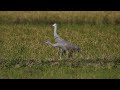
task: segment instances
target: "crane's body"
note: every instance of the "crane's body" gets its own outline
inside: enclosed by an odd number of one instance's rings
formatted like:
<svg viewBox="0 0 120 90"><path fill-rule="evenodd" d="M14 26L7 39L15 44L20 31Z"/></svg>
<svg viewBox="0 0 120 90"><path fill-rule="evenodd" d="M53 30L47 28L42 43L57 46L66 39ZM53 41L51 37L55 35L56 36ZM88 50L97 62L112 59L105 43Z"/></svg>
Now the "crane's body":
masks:
<svg viewBox="0 0 120 90"><path fill-rule="evenodd" d="M75 45L74 45L71 43L67 41L66 41L60 37L57 33L57 24L55 24L57 23L53 24L54 28L54 34L55 42L57 43L53 44L49 41L45 42L48 44L54 47L59 47L57 48L61 49L61 54L63 54L67 52L69 52L70 53L69 58L73 52L78 51L79 53L80 49L79 46Z"/></svg>

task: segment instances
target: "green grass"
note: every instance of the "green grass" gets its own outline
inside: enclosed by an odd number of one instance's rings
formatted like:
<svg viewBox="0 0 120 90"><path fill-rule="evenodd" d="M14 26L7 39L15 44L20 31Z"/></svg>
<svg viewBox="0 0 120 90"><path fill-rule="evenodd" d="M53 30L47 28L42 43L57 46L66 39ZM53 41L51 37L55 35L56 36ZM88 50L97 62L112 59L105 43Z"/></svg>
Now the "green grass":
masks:
<svg viewBox="0 0 120 90"><path fill-rule="evenodd" d="M119 72L120 67L118 65L117 67L113 66L112 67L112 62L110 63L111 62L104 64L106 63L102 64L98 63L100 62L93 62L91 63L92 60L91 59L88 63L87 59L85 64L84 59L82 63L81 61L79 62L70 62L70 61L68 62L62 61L55 64L55 61L54 63L52 62L44 62L40 63L40 61L38 64L38 62L30 67L31 66L19 67L15 66L14 68L4 69L0 70L0 78L17 79L21 78L22 79L26 79L24 78L30 79L28 78L35 79L33 78L38 79L36 78L42 79L46 78L47 79L74 79L72 78L81 79L94 79L96 78L101 79L105 78L103 79L115 79L120 78L120 70ZM76 64L80 63L79 64L79 65Z"/></svg>
<svg viewBox="0 0 120 90"><path fill-rule="evenodd" d="M0 12L0 68L0 78L53 78L55 79L60 78L64 79L65 78L74 78L81 79L85 78L86 79L91 78L95 79L96 78L102 78L113 79L120 78L120 70L119 72L120 66L120 24L119 20L120 17L119 12L111 12L113 11L105 12L94 12L96 11L88 12L82 12L84 11L78 12L49 12L16 12L10 11L8 12ZM66 40L78 45L81 47L81 52L76 54L76 56L72 59L64 59L60 60L57 54L58 50L49 46L44 43L47 39L54 43L53 30L52 24L55 22L59 23L58 24L58 32L60 36Z"/></svg>

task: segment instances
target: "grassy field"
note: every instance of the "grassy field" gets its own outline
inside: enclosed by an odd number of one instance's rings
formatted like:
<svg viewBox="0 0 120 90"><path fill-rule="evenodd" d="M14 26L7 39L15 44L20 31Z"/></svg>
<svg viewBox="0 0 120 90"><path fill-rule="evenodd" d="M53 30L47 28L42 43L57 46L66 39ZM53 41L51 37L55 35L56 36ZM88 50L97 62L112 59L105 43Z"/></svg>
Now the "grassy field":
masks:
<svg viewBox="0 0 120 90"><path fill-rule="evenodd" d="M38 78L51 79L51 78L55 79L59 78L63 79L67 78L74 79L92 79L90 78L97 79L95 78L102 79L113 79L120 78L120 21L120 12L118 11L68 11L33 11L26 12L22 11L1 11L0 14L0 78L12 78L14 79L19 78L23 79L24 78ZM68 41L80 46L81 48L81 52L76 54L72 59L63 58L60 60L57 52L58 52L57 48L53 48L49 46L44 43L47 39L54 43L53 30L52 23L58 23L58 32L61 37Z"/></svg>

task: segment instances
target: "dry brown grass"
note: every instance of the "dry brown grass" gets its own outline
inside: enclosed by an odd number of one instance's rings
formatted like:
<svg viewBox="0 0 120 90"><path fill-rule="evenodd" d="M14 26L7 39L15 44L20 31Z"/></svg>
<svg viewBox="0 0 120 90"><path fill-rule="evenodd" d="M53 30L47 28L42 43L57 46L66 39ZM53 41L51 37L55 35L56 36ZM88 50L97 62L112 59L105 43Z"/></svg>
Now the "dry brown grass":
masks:
<svg viewBox="0 0 120 90"><path fill-rule="evenodd" d="M120 22L120 12L118 11L11 11L13 12L9 11L1 11L0 14L0 20L2 24L2 22L7 23L35 23L33 24L40 23L51 23L55 22L62 23L79 23L77 24L81 23L98 24L102 23L113 24L119 24Z"/></svg>

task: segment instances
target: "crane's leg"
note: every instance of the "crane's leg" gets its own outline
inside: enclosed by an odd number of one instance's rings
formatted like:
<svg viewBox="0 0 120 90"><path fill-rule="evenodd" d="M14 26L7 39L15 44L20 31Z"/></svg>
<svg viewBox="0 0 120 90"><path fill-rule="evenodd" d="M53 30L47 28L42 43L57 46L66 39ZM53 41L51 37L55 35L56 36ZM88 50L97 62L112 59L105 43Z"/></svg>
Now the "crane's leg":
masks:
<svg viewBox="0 0 120 90"><path fill-rule="evenodd" d="M68 58L72 58L73 56L73 51L70 51L68 54Z"/></svg>
<svg viewBox="0 0 120 90"><path fill-rule="evenodd" d="M66 51L65 50L61 50L61 52L62 56L66 54Z"/></svg>
<svg viewBox="0 0 120 90"><path fill-rule="evenodd" d="M62 49L60 49L60 57L61 59L63 55L64 56L66 53L66 51Z"/></svg>
<svg viewBox="0 0 120 90"><path fill-rule="evenodd" d="M60 60L61 58L61 50L62 49L58 48L58 52L57 55L60 56Z"/></svg>
<svg viewBox="0 0 120 90"><path fill-rule="evenodd" d="M58 55L59 57L60 52L60 48L58 48L57 56Z"/></svg>

